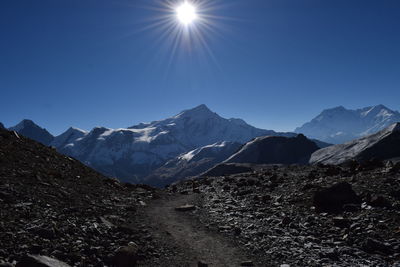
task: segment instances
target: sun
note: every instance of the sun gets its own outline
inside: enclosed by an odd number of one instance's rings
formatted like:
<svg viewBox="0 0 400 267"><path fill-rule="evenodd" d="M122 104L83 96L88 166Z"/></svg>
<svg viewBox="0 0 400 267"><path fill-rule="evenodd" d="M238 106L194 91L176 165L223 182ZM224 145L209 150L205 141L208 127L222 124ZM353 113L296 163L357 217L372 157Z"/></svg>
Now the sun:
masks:
<svg viewBox="0 0 400 267"><path fill-rule="evenodd" d="M197 17L196 7L186 1L176 8L176 15L180 23L181 23L186 26L187 26L191 24L196 20L198 16Z"/></svg>

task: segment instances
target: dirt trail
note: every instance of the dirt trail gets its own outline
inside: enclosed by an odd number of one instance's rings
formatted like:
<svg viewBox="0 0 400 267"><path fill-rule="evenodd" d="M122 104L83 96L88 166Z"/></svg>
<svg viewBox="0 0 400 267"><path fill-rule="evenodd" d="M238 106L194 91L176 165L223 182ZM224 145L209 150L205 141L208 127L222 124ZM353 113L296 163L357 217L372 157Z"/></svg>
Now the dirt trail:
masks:
<svg viewBox="0 0 400 267"><path fill-rule="evenodd" d="M175 260L176 266L198 266L199 261L206 263L210 266L241 266L241 263L248 260L244 252L228 240L217 233L207 230L199 221L187 214L187 212L176 211L175 207L181 206L187 204L196 204L196 199L197 195L172 195L163 197L150 203L145 212L148 217L156 238L163 239L167 238L179 252Z"/></svg>

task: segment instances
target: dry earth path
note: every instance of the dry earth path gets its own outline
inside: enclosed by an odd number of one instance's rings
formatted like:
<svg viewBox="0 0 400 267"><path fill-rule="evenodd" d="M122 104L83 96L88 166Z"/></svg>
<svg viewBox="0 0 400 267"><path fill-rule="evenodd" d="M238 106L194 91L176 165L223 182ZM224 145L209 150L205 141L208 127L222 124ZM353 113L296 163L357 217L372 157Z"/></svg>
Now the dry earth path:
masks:
<svg viewBox="0 0 400 267"><path fill-rule="evenodd" d="M183 195L179 194L168 195L166 194L148 204L144 211L154 235L157 240L162 240L176 250L176 255L171 258L161 258L161 264L165 266L201 266L200 262L208 264L208 266L227 266L231 267L238 266L247 266L243 263L250 261L243 250L235 245L235 243L225 238L218 233L207 229L196 217L191 215L191 211L178 211L174 209L187 204L192 205L197 205L199 196L198 194Z"/></svg>

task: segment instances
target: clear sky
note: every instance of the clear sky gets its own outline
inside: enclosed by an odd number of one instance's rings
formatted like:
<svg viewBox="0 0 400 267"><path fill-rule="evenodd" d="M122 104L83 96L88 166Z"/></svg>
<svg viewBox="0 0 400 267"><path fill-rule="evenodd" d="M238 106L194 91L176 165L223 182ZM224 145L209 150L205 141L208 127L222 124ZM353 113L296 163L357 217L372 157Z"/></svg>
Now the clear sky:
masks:
<svg viewBox="0 0 400 267"><path fill-rule="evenodd" d="M168 1L136 0L0 0L0 121L9 127L24 118L30 118L54 134L59 134L71 125L88 130L95 126L124 127L143 122L161 119L203 103L222 116L243 118L252 125L263 128L289 131L314 117L323 109L340 105L353 109L381 103L395 110L400 109L400 0L197 0L199 20L187 29L190 35L174 41L176 34L161 18L176 22L175 15L165 6Z"/></svg>

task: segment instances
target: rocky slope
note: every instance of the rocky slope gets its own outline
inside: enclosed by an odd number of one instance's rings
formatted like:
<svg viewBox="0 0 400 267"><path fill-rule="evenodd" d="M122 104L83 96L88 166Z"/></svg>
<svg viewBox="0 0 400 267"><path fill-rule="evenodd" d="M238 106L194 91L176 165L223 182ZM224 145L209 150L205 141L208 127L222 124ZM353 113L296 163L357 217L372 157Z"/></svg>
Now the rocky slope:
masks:
<svg viewBox="0 0 400 267"><path fill-rule="evenodd" d="M154 190L148 187L125 185L101 175L74 159L61 155L54 150L10 131L0 130L0 238L1 242L0 255L0 262L17 263L17 266L34 266L33 261L46 261L48 258L32 257L27 254L47 256L73 266L127 266L117 263L124 260L124 255L134 262L153 262L157 253L170 254L154 242L149 234L149 229L136 216L136 211L156 194Z"/></svg>
<svg viewBox="0 0 400 267"><path fill-rule="evenodd" d="M214 144L201 147L182 154L175 158L169 161L161 167L152 172L151 175L142 180L143 183L158 187L162 187L177 181L185 179L192 176L196 176L211 168L215 165L225 160L237 151L238 151L242 144L235 142L227 142L219 142Z"/></svg>
<svg viewBox="0 0 400 267"><path fill-rule="evenodd" d="M54 150L10 131L0 130L0 238L2 242L0 250L0 265L21 267L32 266L196 266L281 266L286 263L295 266L394 266L400 263L399 227L400 223L400 164L370 162L345 166L298 166L254 165L249 172L181 181L163 190L156 190L146 186L123 184L115 180L106 178L72 158L61 155Z"/></svg>
<svg viewBox="0 0 400 267"><path fill-rule="evenodd" d="M112 129L101 127L95 128L88 133L81 133L84 135L77 135L77 139L72 139L56 148L62 153L72 156L108 176L118 178L125 181L137 182L142 178L148 176L151 172L179 155L200 147L224 141L244 143L255 137L265 135L294 135L289 133L277 133L273 131L259 129L251 126L239 119L226 119L209 110L204 104L195 108L184 111L177 115L167 119L144 124L144 123L124 129Z"/></svg>
<svg viewBox="0 0 400 267"><path fill-rule="evenodd" d="M307 164L312 153L320 148L312 141L308 139L303 135L300 134L295 137L284 137L272 136L258 137L244 145L240 150L228 158L224 163L242 163L265 164Z"/></svg>
<svg viewBox="0 0 400 267"><path fill-rule="evenodd" d="M2 125L4 124L0 122L0 129L5 129L4 125Z"/></svg>
<svg viewBox="0 0 400 267"><path fill-rule="evenodd" d="M40 127L30 120L25 119L21 121L21 122L14 126L9 128L9 130L15 131L24 136L41 143L45 145L50 145L54 138L46 129Z"/></svg>
<svg viewBox="0 0 400 267"><path fill-rule="evenodd" d="M261 169L246 173L213 177L205 177L195 180L188 180L170 187L171 192L190 193L194 188L201 193L194 216L212 231L223 234L252 254L253 258L263 263L255 266L398 266L400 262L399 228L400 224L400 165L394 166L390 165L381 167L360 165L350 167L326 166L293 166L265 166Z"/></svg>
<svg viewBox="0 0 400 267"><path fill-rule="evenodd" d="M373 159L378 159L382 160L400 157L400 123L396 123L383 130L371 135L343 144L336 145L321 149L313 153L310 159L310 164L315 164L319 163L326 164L340 164L350 160L365 161Z"/></svg>
<svg viewBox="0 0 400 267"><path fill-rule="evenodd" d="M342 106L322 111L318 116L300 127L296 128L295 132L304 134L308 137L335 144L339 144L358 138L375 133L387 127L392 124L400 121L400 113L392 110L382 105L378 105L355 110L346 109Z"/></svg>

